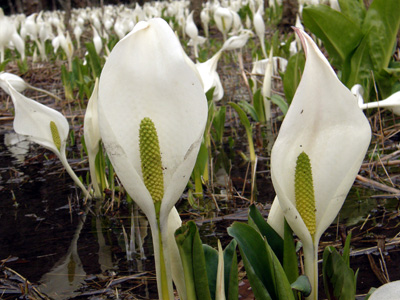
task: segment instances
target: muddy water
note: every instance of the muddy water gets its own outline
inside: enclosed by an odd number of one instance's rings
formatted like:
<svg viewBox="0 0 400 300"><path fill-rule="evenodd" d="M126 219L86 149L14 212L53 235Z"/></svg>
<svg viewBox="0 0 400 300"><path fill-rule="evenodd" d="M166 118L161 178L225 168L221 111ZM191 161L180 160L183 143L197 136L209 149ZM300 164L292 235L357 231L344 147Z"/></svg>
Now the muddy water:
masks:
<svg viewBox="0 0 400 300"><path fill-rule="evenodd" d="M82 200L77 197L79 193L67 174L63 173L60 164L52 153L30 144L26 141L19 140L9 131L0 133L0 260L7 260L6 265L37 286L40 291L54 299L66 299L78 295L77 290L88 292L92 290L89 283L101 280L107 281L119 276L130 276L137 273L143 273L149 280L149 284L130 282L134 286L141 286L136 290L146 298L155 294L153 267L151 253L151 241L145 241L145 255L148 259L141 259L133 253L133 261L126 261L125 248L121 224L125 223L129 235L130 220L119 215L112 217L95 216L93 212L88 210L89 206L82 205ZM5 289L6 293L11 293L10 289ZM142 287L148 286L149 291Z"/></svg>

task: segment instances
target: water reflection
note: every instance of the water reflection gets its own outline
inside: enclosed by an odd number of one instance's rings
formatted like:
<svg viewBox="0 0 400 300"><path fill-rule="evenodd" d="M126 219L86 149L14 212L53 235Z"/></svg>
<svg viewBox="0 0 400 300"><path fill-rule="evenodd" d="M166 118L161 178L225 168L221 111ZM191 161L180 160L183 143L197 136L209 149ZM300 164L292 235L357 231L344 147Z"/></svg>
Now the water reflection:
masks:
<svg viewBox="0 0 400 300"><path fill-rule="evenodd" d="M144 249L144 241L148 234L149 226L148 220L144 215L140 213L137 204L133 202L131 205L132 208L130 222L131 220L130 230L129 237L127 231L123 225L122 225L125 247L127 261L133 261L134 257L133 255L139 253L140 257L140 261L146 259Z"/></svg>
<svg viewBox="0 0 400 300"><path fill-rule="evenodd" d="M79 222L66 255L63 256L53 267L51 271L47 273L41 278L40 283L39 290L55 300L61 300L77 295L76 291L83 283L86 276L83 266L78 253L77 243L84 224L85 223L88 210L88 205L86 210Z"/></svg>
<svg viewBox="0 0 400 300"><path fill-rule="evenodd" d="M14 132L9 132L11 133L5 133L4 136L4 143L7 147L12 156L20 163L24 163L26 155L29 151L30 143L25 136L20 135Z"/></svg>

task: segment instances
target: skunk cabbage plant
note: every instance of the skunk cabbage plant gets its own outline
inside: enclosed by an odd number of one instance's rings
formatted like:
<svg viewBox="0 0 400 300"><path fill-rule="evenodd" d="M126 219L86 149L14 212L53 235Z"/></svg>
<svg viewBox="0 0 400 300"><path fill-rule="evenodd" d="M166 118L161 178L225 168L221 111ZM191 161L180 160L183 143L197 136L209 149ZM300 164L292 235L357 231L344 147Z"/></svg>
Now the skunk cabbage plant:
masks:
<svg viewBox="0 0 400 300"><path fill-rule="evenodd" d="M155 256L159 299L174 299L171 276L171 263L169 259L169 251L172 246L168 244L168 217L172 208L183 192L195 164L207 119L207 103L200 77L193 64L184 53L181 44L170 27L164 20L157 18L137 23L131 32L116 44L105 63L99 82L98 107L100 132L103 143L117 175L129 194L147 216L152 232Z"/></svg>
<svg viewBox="0 0 400 300"><path fill-rule="evenodd" d="M280 207L289 225L303 243L305 263L305 272L309 279L313 289L308 299L317 299L318 292L318 277L317 258L318 244L321 236L337 215L354 181L364 157L371 139L371 130L368 121L354 100L354 96L339 80L328 62L312 39L303 31L296 28L296 32L301 40L306 56L306 62L304 72L292 103L283 122L277 139L273 147L271 157L271 172L272 180L278 199Z"/></svg>
<svg viewBox="0 0 400 300"><path fill-rule="evenodd" d="M263 12L264 6L262 5L260 5L255 15L254 14L254 19L253 21L255 30L258 38L259 38L263 54L266 59L267 57L264 40L265 32L265 24L263 18Z"/></svg>
<svg viewBox="0 0 400 300"><path fill-rule="evenodd" d="M217 101L222 99L223 95L224 95L224 91L219 75L217 71L218 62L222 54L222 50L220 50L204 63L196 62L195 66L201 78L203 85L204 93L208 92L211 88L215 87L213 94L213 100Z"/></svg>
<svg viewBox="0 0 400 300"><path fill-rule="evenodd" d="M69 130L69 125L67 120L61 113L42 104L26 97L19 93L8 81L8 90L11 96L14 105L15 115L13 126L14 130L19 134L26 136L29 140L38 144L55 153L62 163L65 169L75 182L82 190L86 197L90 197L88 192L74 172L68 163L66 155L66 146Z"/></svg>
<svg viewBox="0 0 400 300"><path fill-rule="evenodd" d="M17 75L11 73L5 72L0 72L0 88L2 88L6 93L10 95L10 93L8 89L8 84L10 84L17 92L21 92L25 90L26 89L31 89L36 91L41 92L49 96L50 96L59 101L62 101L59 97L54 94L50 92L33 86L24 81L22 78Z"/></svg>

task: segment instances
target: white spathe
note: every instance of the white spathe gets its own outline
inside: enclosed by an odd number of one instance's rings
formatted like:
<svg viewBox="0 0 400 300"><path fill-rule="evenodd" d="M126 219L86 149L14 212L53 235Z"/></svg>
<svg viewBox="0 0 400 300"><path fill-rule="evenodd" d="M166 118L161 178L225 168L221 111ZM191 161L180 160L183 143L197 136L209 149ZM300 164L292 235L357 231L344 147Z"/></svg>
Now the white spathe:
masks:
<svg viewBox="0 0 400 300"><path fill-rule="evenodd" d="M42 104L26 97L19 93L9 82L8 86L8 90L11 96L14 105L15 113L13 128L19 134L27 136L29 140L38 144L52 151L60 156L61 152L65 152L66 142L69 131L69 125L65 117L61 113ZM54 143L52 134L50 128L50 123L55 122L59 133L61 146L59 151Z"/></svg>
<svg viewBox="0 0 400 300"><path fill-rule="evenodd" d="M220 50L204 63L196 62L195 66L201 78L203 85L204 93L205 93L212 88L215 87L213 94L213 100L217 101L222 99L223 95L224 95L224 91L219 75L217 71L218 62L222 54L222 50Z"/></svg>
<svg viewBox="0 0 400 300"><path fill-rule="evenodd" d="M260 5L255 15L254 16L254 20L253 20L255 31L260 41L260 43L264 57L267 58L267 57L264 40L265 32L265 24L263 18L263 12L264 6L262 5Z"/></svg>
<svg viewBox="0 0 400 300"><path fill-rule="evenodd" d="M91 197L88 192L74 172L68 163L66 155L66 146L69 130L69 125L66 119L61 113L42 104L26 97L15 90L11 84L7 82L8 86L8 90L11 96L14 105L15 113L13 127L16 132L27 137L27 139L38 144L55 153L62 163L65 169L75 182L82 190L87 197ZM60 141L59 149L55 144L50 125L52 121L56 125Z"/></svg>
<svg viewBox="0 0 400 300"><path fill-rule="evenodd" d="M285 217L290 226L303 243L304 247L306 272L313 287L313 291L309 299L316 299L317 295L314 291L317 287L317 272L315 260L319 240L322 234L332 222L341 208L358 172L370 142L371 136L371 130L368 121L354 100L354 96L340 81L326 59L311 38L300 29L295 29L301 40L306 54L306 62L303 75L291 105L283 122L277 139L272 150L271 159L271 171L272 181ZM316 234L312 237L296 208L294 184L294 177L297 158L304 151L310 158L313 178L316 209Z"/></svg>
<svg viewBox="0 0 400 300"><path fill-rule="evenodd" d="M253 34L251 30L243 29L239 34L239 35L232 36L224 42L223 46L220 51L230 51L240 49L244 47L247 43L249 38L253 36Z"/></svg>
<svg viewBox="0 0 400 300"><path fill-rule="evenodd" d="M98 121L98 111L97 107L98 95L98 79L96 79L94 88L91 96L88 102L85 114L84 121L84 133L85 143L88 155L90 174L95 196L98 198L100 198L102 194L97 177L95 164L96 156L99 151L100 143L101 138L100 133Z"/></svg>
<svg viewBox="0 0 400 300"><path fill-rule="evenodd" d="M396 281L395 281L384 284L374 291L368 299L371 300L384 300L382 299L389 300L395 300L399 299L400 291L400 280Z"/></svg>
<svg viewBox="0 0 400 300"><path fill-rule="evenodd" d="M0 86L6 93L10 95L10 92L8 88L8 84L10 84L16 91L21 92L28 88L28 84L20 77L17 75L11 73L5 72L0 72Z"/></svg>
<svg viewBox="0 0 400 300"><path fill-rule="evenodd" d="M138 23L130 33L117 43L110 54L103 69L99 83L98 106L100 133L107 152L119 178L129 194L147 216L152 229L156 263L156 268L160 267L157 220L153 201L143 181L139 149L139 127L142 119L148 117L154 122L159 139L164 179L164 196L161 202L160 217L160 225L164 250L168 254L167 225L168 215L185 188L195 163L205 127L207 116L207 103L200 78L192 62L188 60L179 41L170 27L164 20L156 18ZM168 274L170 271L168 258L165 262ZM172 282L169 289L172 294ZM159 280L159 269L156 274Z"/></svg>

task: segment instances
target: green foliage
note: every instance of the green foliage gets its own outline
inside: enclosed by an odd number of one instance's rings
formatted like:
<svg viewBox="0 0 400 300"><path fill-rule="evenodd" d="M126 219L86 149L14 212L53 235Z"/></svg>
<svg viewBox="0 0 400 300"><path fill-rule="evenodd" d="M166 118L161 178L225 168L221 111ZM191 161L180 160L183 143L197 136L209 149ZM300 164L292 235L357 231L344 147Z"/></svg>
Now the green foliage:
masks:
<svg viewBox="0 0 400 300"><path fill-rule="evenodd" d="M279 95L278 95L275 94L271 96L271 102L278 106L285 116L288 110L288 105L284 98Z"/></svg>
<svg viewBox="0 0 400 300"><path fill-rule="evenodd" d="M396 39L400 24L400 2L396 0L374 0L367 11L362 0L340 0L341 13L324 5L306 7L303 11L303 20L306 27L322 40L332 62L341 72L341 80L349 88L359 82L369 94L366 98L372 98L374 88L372 84L373 80L376 82L380 98L386 98L393 92L392 87L394 83L400 79L396 65L394 71L391 62Z"/></svg>
<svg viewBox="0 0 400 300"><path fill-rule="evenodd" d="M268 224L255 206L251 205L249 210L248 225L241 223L235 223L228 229L228 233L237 241L250 283L257 299L301 299L302 295L307 296L311 293L311 286L307 277L303 275L299 277L297 255L292 231L285 220L284 239L279 236L272 227Z"/></svg>
<svg viewBox="0 0 400 300"><path fill-rule="evenodd" d="M248 222L251 226L257 230L263 237L267 237L270 245L275 254L282 263L283 261L283 255L284 241L276 231L266 222L264 218L256 207L255 205L251 205L249 209Z"/></svg>
<svg viewBox="0 0 400 300"><path fill-rule="evenodd" d="M239 16L240 16L241 20L245 21L246 20L246 16L250 16L249 17L253 22L253 14L250 8L249 4L248 4L241 6L241 7L238 12Z"/></svg>
<svg viewBox="0 0 400 300"><path fill-rule="evenodd" d="M208 284L208 280L207 271L205 263L205 257L200 237L196 225L193 221L190 221L175 231L175 236L182 262L183 267L187 293L187 298L190 300L200 299L211 300L210 290Z"/></svg>
<svg viewBox="0 0 400 300"><path fill-rule="evenodd" d="M255 114L254 120L263 124L267 123L266 122L265 118L265 114L264 101L263 96L261 92L261 89L258 89L253 95L253 101L254 109L256 113Z"/></svg>
<svg viewBox="0 0 400 300"><path fill-rule="evenodd" d="M322 265L323 279L325 292L329 300L334 299L342 300L355 299L357 275L358 271L354 275L354 271L350 268L349 263L350 244L351 234L349 234L347 238L342 257L335 248L330 246L325 248L323 255L323 267Z"/></svg>
<svg viewBox="0 0 400 300"><path fill-rule="evenodd" d="M92 78L96 78L100 77L101 72L102 68L102 64L101 60L96 51L93 43L86 43L86 48L88 52L88 54L86 57L88 63L91 67L92 73Z"/></svg>
<svg viewBox="0 0 400 300"><path fill-rule="evenodd" d="M106 167L106 163L105 154L103 151L102 143L100 141L99 144L99 151L96 156L95 161L95 171L98 183L99 183L100 189L102 193L109 186L107 180ZM111 178L114 178L113 168L112 168L108 170Z"/></svg>
<svg viewBox="0 0 400 300"><path fill-rule="evenodd" d="M203 186L202 177L206 171L206 169L208 166L208 149L204 141L204 139L201 144L195 165L191 176L195 183L195 195L198 199L203 197Z"/></svg>
<svg viewBox="0 0 400 300"><path fill-rule="evenodd" d="M284 224L284 229L283 250L284 248L283 255L283 267L290 283L294 284L299 277L298 267L298 263L296 251L295 244L293 236L293 232L285 219Z"/></svg>
<svg viewBox="0 0 400 300"><path fill-rule="evenodd" d="M269 6L265 11L265 16L268 22L266 23L269 23L273 25L273 26L277 26L281 20L282 16L283 9L283 5L279 5L277 0L274 0L274 4L273 6Z"/></svg>
<svg viewBox="0 0 400 300"><path fill-rule="evenodd" d="M208 281L208 286L210 290L211 297L213 300L215 299L216 287L217 276L218 262L218 251L210 246L205 244L203 244L203 248L206 264L207 275Z"/></svg>
<svg viewBox="0 0 400 300"><path fill-rule="evenodd" d="M255 161L255 154L253 138L252 133L252 126L245 112L238 104L231 102L227 103L237 112L240 120L245 129L248 140L249 146L250 157L250 161Z"/></svg>
<svg viewBox="0 0 400 300"><path fill-rule="evenodd" d="M305 26L309 29L324 42L324 45L334 65L339 65L343 64L348 56L352 53L359 43L363 36L363 34L359 25L342 13L333 9L326 5L320 5L316 6L308 7L303 10L303 19Z"/></svg>
<svg viewBox="0 0 400 300"><path fill-rule="evenodd" d="M65 99L69 100L73 99L73 86L74 88L72 73L68 72L67 68L63 65L61 67L61 78L64 88Z"/></svg>
<svg viewBox="0 0 400 300"><path fill-rule="evenodd" d="M247 224L235 222L232 226L228 228L228 232L238 243L240 251L248 277L256 299L284 299L286 300L295 299L290 284L284 271L278 259L269 245L266 239L261 236L259 232Z"/></svg>
<svg viewBox="0 0 400 300"><path fill-rule="evenodd" d="M226 247L224 251L224 273L225 283L224 281L226 300L237 300L239 295L238 292L238 268L236 251L237 243L234 239Z"/></svg>
<svg viewBox="0 0 400 300"><path fill-rule="evenodd" d="M283 83L284 91L288 104L290 105L300 82L303 71L305 64L305 57L303 52L299 52L294 55L289 59L287 67L283 77Z"/></svg>
<svg viewBox="0 0 400 300"><path fill-rule="evenodd" d="M20 60L22 59L17 60L17 64L20 74L24 74L28 72L29 69L26 57L24 60Z"/></svg>
<svg viewBox="0 0 400 300"><path fill-rule="evenodd" d="M300 275L296 280L296 281L291 284L292 289L302 293L305 297L309 296L311 292L311 285L307 276L303 275Z"/></svg>
<svg viewBox="0 0 400 300"><path fill-rule="evenodd" d="M6 66L7 66L7 64L11 61L10 59L6 59L1 63L0 64L0 72L4 71Z"/></svg>
<svg viewBox="0 0 400 300"><path fill-rule="evenodd" d="M214 110L214 117L212 123L212 136L214 140L218 145L222 145L223 141L223 137L225 125L226 113L226 106L222 106L217 109Z"/></svg>
<svg viewBox="0 0 400 300"><path fill-rule="evenodd" d="M218 287L216 283L218 263L218 251L207 245L203 245L196 225L193 221L190 221L175 231L175 237L181 257L184 273L188 300L208 300L215 299ZM224 266L225 294L227 300L234 300L238 299L238 275L236 251L236 242L232 241L226 248L224 252Z"/></svg>

